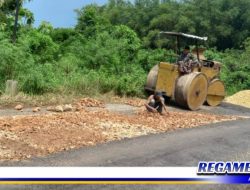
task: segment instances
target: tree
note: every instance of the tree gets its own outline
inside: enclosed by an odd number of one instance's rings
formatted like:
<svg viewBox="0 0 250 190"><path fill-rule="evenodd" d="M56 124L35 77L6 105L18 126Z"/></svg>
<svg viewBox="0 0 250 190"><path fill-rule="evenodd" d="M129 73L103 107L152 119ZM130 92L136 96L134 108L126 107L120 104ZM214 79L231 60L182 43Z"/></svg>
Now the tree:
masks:
<svg viewBox="0 0 250 190"><path fill-rule="evenodd" d="M98 33L97 32L102 30L106 28L107 24L108 26L109 24L108 20L102 17L99 12L101 8L96 5L90 5L85 7L80 10L77 10L78 18L78 22L76 26L76 29L80 32L84 34L89 37L94 36Z"/></svg>
<svg viewBox="0 0 250 190"><path fill-rule="evenodd" d="M34 21L34 17L33 13L26 9L22 7L24 2L26 1L22 0L1 0L0 5L0 29L3 31L9 31L7 32L13 31L13 41L16 41L16 34L18 27L19 29L21 24L32 26L30 25L32 25ZM25 21L22 23L20 22ZM31 0L26 0L29 1Z"/></svg>

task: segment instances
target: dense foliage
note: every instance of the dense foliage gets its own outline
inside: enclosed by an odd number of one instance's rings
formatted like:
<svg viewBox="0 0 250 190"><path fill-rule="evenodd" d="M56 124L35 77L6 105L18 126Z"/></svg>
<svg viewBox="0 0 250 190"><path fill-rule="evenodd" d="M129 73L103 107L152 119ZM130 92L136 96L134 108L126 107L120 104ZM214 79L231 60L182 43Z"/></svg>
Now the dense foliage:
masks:
<svg viewBox="0 0 250 190"><path fill-rule="evenodd" d="M244 0L155 0L136 0L132 1L118 0L110 0L104 6L88 5L77 11L78 21L75 28L55 28L45 21L37 28L31 27L34 20L33 14L29 10L22 8L23 1L20 1L20 11L18 33L18 41L14 44L10 41L14 24L15 0L0 0L0 89L4 91L5 81L9 79L15 79L19 81L21 91L32 94L40 94L48 92L63 93L80 93L87 94L104 93L112 91L119 95L143 96L143 89L148 71L160 61L168 61L169 49L175 45L168 39L159 36L159 31L173 31L189 33L209 37L208 43L204 44L207 49L206 54L209 59L215 59L223 63L221 78L225 83L229 94L242 89L250 89L250 66L249 62L250 50L250 0Z"/></svg>

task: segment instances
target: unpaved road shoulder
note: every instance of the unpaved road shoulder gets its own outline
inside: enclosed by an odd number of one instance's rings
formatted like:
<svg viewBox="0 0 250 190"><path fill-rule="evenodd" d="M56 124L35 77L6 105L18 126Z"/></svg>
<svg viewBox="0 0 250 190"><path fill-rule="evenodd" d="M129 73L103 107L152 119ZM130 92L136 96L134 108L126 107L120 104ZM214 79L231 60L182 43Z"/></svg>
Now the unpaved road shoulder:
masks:
<svg viewBox="0 0 250 190"><path fill-rule="evenodd" d="M240 121L234 121L219 123L192 129L184 129L167 133L155 134L121 141L117 141L92 147L83 148L55 154L43 158L41 157L17 163L2 163L2 165L33 166L196 166L200 160L207 161L211 160L216 161L250 160L250 145L249 147L250 132L249 127L250 119Z"/></svg>
<svg viewBox="0 0 250 190"><path fill-rule="evenodd" d="M161 116L157 114L152 114L145 111L144 108L137 108L126 105L109 104L106 109L100 108L83 109L80 111L74 112L58 113L54 114L45 112L39 115L30 115L8 116L0 117L0 160L5 161L12 160L16 161L39 156L45 156L54 153L89 146L130 138L152 134L156 134L185 128L192 128L212 123L216 123L231 120L242 119L234 116L217 115L208 113L181 111L176 111L176 108L169 108L169 115ZM210 108L214 110L219 108Z"/></svg>

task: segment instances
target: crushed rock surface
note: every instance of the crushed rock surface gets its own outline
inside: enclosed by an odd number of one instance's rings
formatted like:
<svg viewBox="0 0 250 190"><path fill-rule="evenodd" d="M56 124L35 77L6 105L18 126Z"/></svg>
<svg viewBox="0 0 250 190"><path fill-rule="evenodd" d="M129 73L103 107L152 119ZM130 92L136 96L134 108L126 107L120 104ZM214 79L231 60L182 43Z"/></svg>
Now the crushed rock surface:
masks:
<svg viewBox="0 0 250 190"><path fill-rule="evenodd" d="M0 160L22 160L37 156L44 156L53 153L78 148L85 146L93 146L97 144L103 143L116 140L121 140L125 138L129 138L175 130L181 128L192 128L211 123L215 123L230 120L235 120L239 118L235 116L225 116L208 114L191 112L169 112L168 114L161 116L162 115L147 112L144 108L138 108L136 113L131 115L110 112L103 108L104 103L92 100L89 104L86 99L80 102L81 106L98 106L102 109L94 110L80 109L79 111L71 112L53 113L49 112L45 114L37 115L25 115L0 117Z"/></svg>
<svg viewBox="0 0 250 190"><path fill-rule="evenodd" d="M237 93L229 97L227 97L225 101L229 103L230 103L246 107L250 108L250 90L245 90L243 91L237 92Z"/></svg>
<svg viewBox="0 0 250 190"><path fill-rule="evenodd" d="M114 97L110 100L114 103L120 103L125 104L136 107L141 107L145 105L145 103L146 103L148 102L144 99L138 98L128 98Z"/></svg>

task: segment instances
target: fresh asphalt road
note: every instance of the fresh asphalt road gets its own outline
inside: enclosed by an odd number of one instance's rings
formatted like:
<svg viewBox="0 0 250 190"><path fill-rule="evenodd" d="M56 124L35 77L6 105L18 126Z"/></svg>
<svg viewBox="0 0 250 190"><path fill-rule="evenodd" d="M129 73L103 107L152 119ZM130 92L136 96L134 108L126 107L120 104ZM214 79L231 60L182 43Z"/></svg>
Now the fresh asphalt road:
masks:
<svg viewBox="0 0 250 190"><path fill-rule="evenodd" d="M16 163L9 162L1 163L2 166L197 166L199 161L219 161L250 160L250 119L244 119L240 120L218 123L191 129L183 129L172 132L147 136L99 145L95 147L90 147L51 155L45 158L34 158L30 160ZM143 185L139 186L131 186L127 185L119 186L110 186L106 185L100 186L68 186L0 186L0 188L17 189L106 189L193 189L241 189L250 190L249 186L224 186L222 185L216 186L147 186ZM222 110L222 113L231 112L228 114L235 114L239 115L250 116L250 109L225 105L220 108L216 108L210 111L218 113Z"/></svg>

